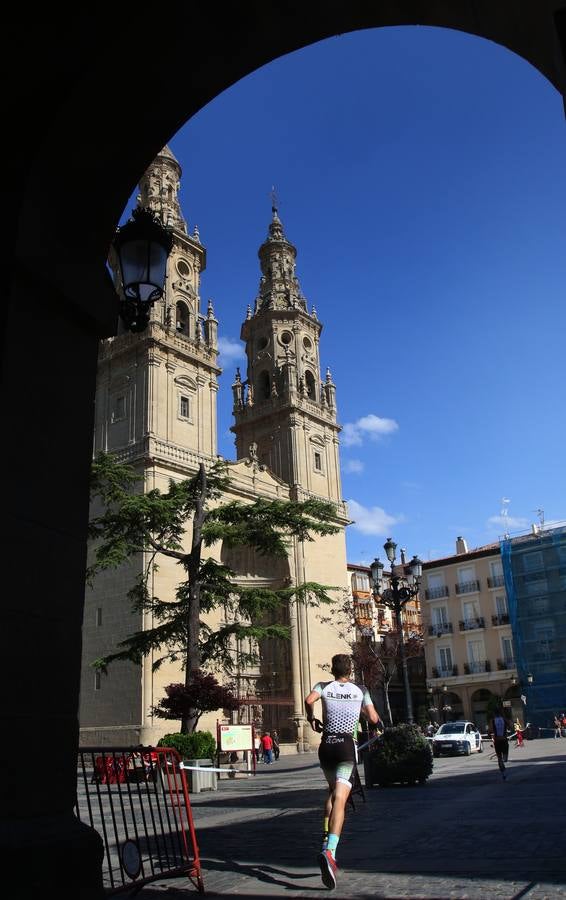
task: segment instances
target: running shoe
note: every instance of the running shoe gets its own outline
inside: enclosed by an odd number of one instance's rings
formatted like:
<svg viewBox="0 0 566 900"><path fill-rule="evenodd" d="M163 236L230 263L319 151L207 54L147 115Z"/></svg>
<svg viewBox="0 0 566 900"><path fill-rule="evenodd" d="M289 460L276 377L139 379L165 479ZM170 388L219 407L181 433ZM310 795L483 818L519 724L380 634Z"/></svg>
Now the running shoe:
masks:
<svg viewBox="0 0 566 900"><path fill-rule="evenodd" d="M332 854L328 849L319 854L319 864L323 883L329 890L333 890L336 886L336 877L337 865Z"/></svg>

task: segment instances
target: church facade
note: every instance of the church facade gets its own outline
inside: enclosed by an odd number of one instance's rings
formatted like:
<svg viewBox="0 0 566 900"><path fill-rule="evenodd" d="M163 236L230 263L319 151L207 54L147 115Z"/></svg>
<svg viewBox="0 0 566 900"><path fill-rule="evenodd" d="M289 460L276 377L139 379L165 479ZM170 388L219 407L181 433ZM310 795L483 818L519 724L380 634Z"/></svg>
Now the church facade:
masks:
<svg viewBox="0 0 566 900"><path fill-rule="evenodd" d="M266 239L259 249L261 276L255 303L249 305L241 332L247 358L247 372L237 371L232 387L236 460L228 463L231 500L320 498L335 504L338 533L308 542L295 541L286 561L263 560L244 550L227 552L220 544L210 549L210 555L230 566L239 582L276 587L313 581L334 586L337 601L348 586L345 531L349 519L341 494L336 389L329 369L321 377L320 348L321 323L303 295L296 273L296 249L287 239L275 206ZM196 226L190 234L178 201L182 168L166 146L141 179L138 204L152 208L170 229L174 238L163 299L153 306L149 327L141 334L122 333L101 342L97 377L94 454L104 450L133 465L142 477L143 490L168 490L169 481L192 477L201 462L209 467L217 458L218 322L211 302L201 311L200 285L207 258ZM151 656L140 665L115 661L104 676L91 667L93 659L111 652L128 634L152 625L132 610L126 593L147 561L140 556L121 569L101 573L86 594L83 633L80 721L82 744L152 744L176 725L150 715L168 683L183 681L182 671L170 663L153 673ZM333 653L348 651L330 622L316 608L293 602L282 613L282 621L290 625L291 640L267 642L254 669L240 664L238 647L234 647L235 670L230 676L241 702L237 721L253 721L268 729L277 728L282 742L303 751L317 742L304 717L303 699L316 681L329 677L324 669ZM174 561L165 559L153 575L152 592L162 599L173 596L179 573ZM197 727L213 731L222 710L202 717Z"/></svg>

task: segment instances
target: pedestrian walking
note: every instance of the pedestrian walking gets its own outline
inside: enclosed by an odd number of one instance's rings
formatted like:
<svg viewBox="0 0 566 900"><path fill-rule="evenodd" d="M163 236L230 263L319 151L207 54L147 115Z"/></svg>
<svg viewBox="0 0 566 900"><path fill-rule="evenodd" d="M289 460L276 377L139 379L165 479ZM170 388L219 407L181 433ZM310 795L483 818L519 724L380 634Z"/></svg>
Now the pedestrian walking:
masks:
<svg viewBox="0 0 566 900"><path fill-rule="evenodd" d="M273 744L273 748L274 758L276 762L279 758L280 752L280 748L278 732L274 729L271 733Z"/></svg>
<svg viewBox="0 0 566 900"><path fill-rule="evenodd" d="M265 732L261 739L261 743L263 751L263 759L266 764L271 764L273 761L273 741L271 737L270 732Z"/></svg>
<svg viewBox="0 0 566 900"><path fill-rule="evenodd" d="M554 719L554 738L557 739L561 737L562 724L560 716L557 714L555 714Z"/></svg>
<svg viewBox="0 0 566 900"><path fill-rule="evenodd" d="M261 739L257 733L256 733L254 737L254 750L256 763L260 762L262 748Z"/></svg>
<svg viewBox="0 0 566 900"><path fill-rule="evenodd" d="M514 724L514 728L517 740L517 745L519 748L524 746L523 735L523 729L521 724L518 718Z"/></svg>
<svg viewBox="0 0 566 900"><path fill-rule="evenodd" d="M380 720L367 689L350 682L351 668L351 658L346 654L338 654L332 657L331 666L333 681L317 683L305 699L307 719L313 730L322 734L318 754L321 767L328 783L328 795L325 802L322 850L319 855L319 863L323 885L332 890L336 885L336 851L345 818L345 809L352 785L351 776L357 761L357 750L354 737L357 731L361 713L371 723L376 725ZM314 716L314 707L319 698L322 703L322 722Z"/></svg>
<svg viewBox="0 0 566 900"><path fill-rule="evenodd" d="M504 781L506 780L506 764L508 760L509 746L507 736L508 724L504 714L502 706L498 706L492 719L490 725L489 733L492 740L499 767Z"/></svg>

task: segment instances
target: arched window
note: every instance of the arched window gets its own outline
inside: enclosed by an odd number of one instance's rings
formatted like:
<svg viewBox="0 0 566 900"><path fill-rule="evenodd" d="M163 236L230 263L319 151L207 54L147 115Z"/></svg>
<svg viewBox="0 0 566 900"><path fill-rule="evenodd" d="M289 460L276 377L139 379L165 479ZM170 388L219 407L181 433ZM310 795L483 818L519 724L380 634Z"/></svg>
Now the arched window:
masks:
<svg viewBox="0 0 566 900"><path fill-rule="evenodd" d="M305 374L305 382L307 394L309 399L316 400L316 389L315 380L313 375L309 370Z"/></svg>
<svg viewBox="0 0 566 900"><path fill-rule="evenodd" d="M260 373L258 380L257 387L257 399L269 399L271 392L271 385L269 372L265 370Z"/></svg>
<svg viewBox="0 0 566 900"><path fill-rule="evenodd" d="M176 305L176 331L190 337L189 331L190 327L190 315L189 310L186 304L180 301Z"/></svg>

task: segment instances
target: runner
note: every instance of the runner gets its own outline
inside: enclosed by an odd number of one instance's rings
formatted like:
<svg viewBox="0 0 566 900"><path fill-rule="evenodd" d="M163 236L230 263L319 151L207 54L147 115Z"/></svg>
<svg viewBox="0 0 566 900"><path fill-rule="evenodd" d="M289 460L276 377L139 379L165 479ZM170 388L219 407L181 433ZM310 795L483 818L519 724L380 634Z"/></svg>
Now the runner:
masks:
<svg viewBox="0 0 566 900"><path fill-rule="evenodd" d="M351 659L347 654L338 654L332 657L331 670L335 680L317 683L305 699L307 718L313 730L322 733L319 755L320 764L328 783L328 796L325 803L325 812L322 849L319 858L322 880L326 888L333 889L336 885L336 851L344 820L345 808L352 785L350 779L357 760L355 737L361 713L373 724L379 723L379 716L365 687L360 687L350 681ZM322 699L323 722L314 717L314 706L318 699Z"/></svg>
<svg viewBox="0 0 566 900"><path fill-rule="evenodd" d="M505 763L507 763L509 750L509 745L507 737L508 723L504 716L503 708L500 706L496 708L495 714L491 722L490 735L492 739L495 752L497 757L498 765L504 781L506 780L506 770Z"/></svg>

